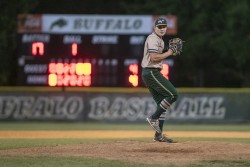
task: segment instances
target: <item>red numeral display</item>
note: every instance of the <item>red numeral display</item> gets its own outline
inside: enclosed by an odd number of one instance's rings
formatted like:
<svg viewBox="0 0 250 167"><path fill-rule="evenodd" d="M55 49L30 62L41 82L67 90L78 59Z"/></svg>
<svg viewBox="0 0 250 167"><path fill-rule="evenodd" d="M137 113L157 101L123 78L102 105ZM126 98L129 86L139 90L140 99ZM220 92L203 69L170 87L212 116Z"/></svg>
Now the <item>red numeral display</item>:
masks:
<svg viewBox="0 0 250 167"><path fill-rule="evenodd" d="M44 43L42 42L33 42L32 45L32 51L31 51L33 56L37 56L38 55L43 56L44 54L44 49L45 51L44 47ZM71 44L71 52L72 56L77 56L78 52L78 44L74 42L74 43Z"/></svg>
<svg viewBox="0 0 250 167"><path fill-rule="evenodd" d="M128 80L129 78L129 82L133 85L131 86L137 87L138 85L138 64L130 64L129 66L129 70L131 74L130 73Z"/></svg>
<svg viewBox="0 0 250 167"><path fill-rule="evenodd" d="M33 43L32 44L32 55L35 56L39 55L42 56L44 55L44 43L42 42L35 42Z"/></svg>
<svg viewBox="0 0 250 167"><path fill-rule="evenodd" d="M91 86L91 63L50 63L49 66L48 86Z"/></svg>
<svg viewBox="0 0 250 167"><path fill-rule="evenodd" d="M72 43L71 48L71 52L72 56L77 56L78 50L78 44L76 43Z"/></svg>

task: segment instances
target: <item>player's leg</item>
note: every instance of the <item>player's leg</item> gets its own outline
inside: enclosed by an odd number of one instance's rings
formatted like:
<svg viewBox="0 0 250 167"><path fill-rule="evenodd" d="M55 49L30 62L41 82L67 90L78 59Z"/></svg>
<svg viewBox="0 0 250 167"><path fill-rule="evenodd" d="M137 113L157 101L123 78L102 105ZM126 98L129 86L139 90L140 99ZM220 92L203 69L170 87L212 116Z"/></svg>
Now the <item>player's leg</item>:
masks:
<svg viewBox="0 0 250 167"><path fill-rule="evenodd" d="M146 83L147 86L155 101L157 105L157 109L153 115L150 117L154 120L158 120L158 126L153 127L149 120L150 125L156 130L154 138L154 141L172 143L176 142L175 141L167 137L163 134L162 135L163 129L163 127L166 116L166 112L165 111L169 108L171 104L177 100L178 95L175 88L171 83L171 82L161 75L159 71L154 70L152 71L147 72Z"/></svg>
<svg viewBox="0 0 250 167"><path fill-rule="evenodd" d="M159 120L159 126L161 130L161 133L155 132L154 138L153 141L156 142L163 142L172 143L176 143L176 141L170 138L163 134L163 127L167 114L167 112L163 112L160 117Z"/></svg>
<svg viewBox="0 0 250 167"><path fill-rule="evenodd" d="M156 91L154 89L150 88L148 88L153 98L157 105L157 109L156 110L153 114L153 115L158 111L160 107L160 103L161 99L164 99L164 97ZM147 119L149 123L151 124L149 120L148 119L151 119L158 120L158 126L160 130L156 130L156 134L157 133L161 134L163 130L163 126L165 119L165 115L164 113L158 118L159 117L155 118L152 118L152 115L148 118ZM154 129L157 129L157 127L154 127L151 125Z"/></svg>
<svg viewBox="0 0 250 167"><path fill-rule="evenodd" d="M147 83L150 91L153 97L157 104L157 109L155 113L152 116L153 119L158 119L162 113L169 109L169 108L173 102L174 103L177 100L178 96L178 94L175 88L170 81L165 78L160 72L161 71L151 71L150 74L151 78Z"/></svg>
<svg viewBox="0 0 250 167"><path fill-rule="evenodd" d="M153 97L157 104L158 104L162 102L162 104L161 104L163 107L170 104L170 105L177 100L178 95L176 90L175 88L169 80L168 80L161 74L159 69L143 69L142 78L145 84L148 88ZM165 100L165 104L164 102Z"/></svg>
<svg viewBox="0 0 250 167"><path fill-rule="evenodd" d="M142 77L144 82L148 88L154 99L157 104L157 109L154 114L150 117L147 118L147 120L151 126L155 129L157 133L162 133L163 124L165 119L159 119L162 113L164 113L177 98L177 93L170 81L169 81L161 74L159 69L143 69Z"/></svg>
<svg viewBox="0 0 250 167"><path fill-rule="evenodd" d="M153 97L153 98L157 104L157 109L158 107L158 99L161 99L157 96L161 96L161 94L160 94L152 88L156 85L154 84L155 80L152 77L151 72L156 71L158 71L158 69L143 69L142 72L142 78L145 84ZM155 129L156 132L161 133L161 131L159 125L159 118L154 118L153 120L152 116L148 117L146 119L152 128Z"/></svg>
<svg viewBox="0 0 250 167"><path fill-rule="evenodd" d="M175 88L170 81L160 74L156 74L158 73L154 74L155 78L155 79L159 84L160 85L159 87L155 87L153 92L155 92L154 95L155 96L154 98L157 102L158 105L157 110L152 116L154 118L155 116L155 118L159 117L159 127L161 130L161 133L155 132L154 141L171 143L175 143L176 141L166 136L162 133L163 132L163 128L164 122L166 118L166 111L170 108L171 104L175 102L177 100L178 96L177 92Z"/></svg>
<svg viewBox="0 0 250 167"><path fill-rule="evenodd" d="M159 120L159 126L161 130L162 133L163 131L163 127L166 117L167 113L165 112L164 112L160 115ZM160 135L156 133L156 136Z"/></svg>

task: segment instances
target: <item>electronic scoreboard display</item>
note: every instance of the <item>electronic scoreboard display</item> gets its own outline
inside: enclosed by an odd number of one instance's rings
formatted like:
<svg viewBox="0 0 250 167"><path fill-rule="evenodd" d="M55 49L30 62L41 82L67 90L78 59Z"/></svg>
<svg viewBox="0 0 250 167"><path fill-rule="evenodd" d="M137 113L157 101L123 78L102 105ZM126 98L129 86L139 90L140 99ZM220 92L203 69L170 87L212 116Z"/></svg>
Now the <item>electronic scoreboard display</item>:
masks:
<svg viewBox="0 0 250 167"><path fill-rule="evenodd" d="M42 15L18 15L18 85L27 86L70 86L93 87L134 87L143 86L140 74L141 70L140 63L143 55L144 43L147 36L152 30L154 20L157 16L141 15L113 15L53 15L46 14ZM176 16L166 16L170 27L167 33L172 34L176 33ZM162 73L168 78L173 64L173 59L169 59L164 62Z"/></svg>

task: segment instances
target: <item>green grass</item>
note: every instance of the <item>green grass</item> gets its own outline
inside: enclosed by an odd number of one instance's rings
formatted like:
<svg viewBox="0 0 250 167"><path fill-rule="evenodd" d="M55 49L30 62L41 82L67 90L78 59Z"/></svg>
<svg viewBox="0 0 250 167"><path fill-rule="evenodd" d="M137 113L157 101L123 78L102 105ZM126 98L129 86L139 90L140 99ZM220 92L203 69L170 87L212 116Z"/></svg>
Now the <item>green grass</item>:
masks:
<svg viewBox="0 0 250 167"><path fill-rule="evenodd" d="M0 150L12 149L19 148L27 148L36 147L51 146L55 146L69 144L74 144L93 143L107 143L114 142L118 141L118 139L77 139L0 139ZM143 141L150 141L153 139L141 138L137 138L139 139L134 139L132 140ZM131 141L131 139L119 139L120 142L121 141Z"/></svg>
<svg viewBox="0 0 250 167"><path fill-rule="evenodd" d="M156 165L130 163L112 160L100 159L95 158L77 157L52 157L54 156L46 157L19 157L12 156L14 157L0 157L0 161L1 167L119 167L155 167ZM249 167L250 165L250 161L230 161L215 160L211 161L204 161L200 163L196 164L187 165L184 167ZM159 167L177 167L176 165L170 164L166 164L164 165L158 165L156 166Z"/></svg>
<svg viewBox="0 0 250 167"><path fill-rule="evenodd" d="M95 158L77 157L55 157L51 156L53 157L0 157L0 161L1 167L17 167L17 163L19 167L155 167L155 165L138 164L132 163L123 162L112 160L99 159ZM156 165L160 167L163 165Z"/></svg>
<svg viewBox="0 0 250 167"><path fill-rule="evenodd" d="M78 144L85 142L83 143L97 142L97 140L90 140L72 139L0 139L0 144L1 142L0 149L0 150L7 149L22 148L35 147L50 146L54 146L66 144L75 144L80 143Z"/></svg>
<svg viewBox="0 0 250 167"><path fill-rule="evenodd" d="M249 167L250 165L250 160L248 161L228 161L218 160L215 160L211 161L205 161L201 163L197 164L188 165L187 167Z"/></svg>
<svg viewBox="0 0 250 167"><path fill-rule="evenodd" d="M67 122L69 123L55 122L48 123L44 122L0 122L0 130L151 130L151 129L147 123L132 123L128 124L122 123L74 123ZM167 123L164 125L165 129L173 131L250 131L250 124L167 124Z"/></svg>

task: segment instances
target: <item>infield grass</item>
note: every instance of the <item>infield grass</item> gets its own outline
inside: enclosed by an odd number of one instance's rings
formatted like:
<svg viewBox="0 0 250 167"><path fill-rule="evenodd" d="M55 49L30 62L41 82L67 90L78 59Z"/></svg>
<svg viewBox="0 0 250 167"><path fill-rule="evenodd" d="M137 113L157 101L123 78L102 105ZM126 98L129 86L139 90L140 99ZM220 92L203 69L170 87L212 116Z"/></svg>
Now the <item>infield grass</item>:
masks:
<svg viewBox="0 0 250 167"><path fill-rule="evenodd" d="M150 130L150 128L146 122L144 123L128 123L130 124L122 123L89 123L91 122L83 123L75 123L49 122L51 123L43 122L0 122L0 130L133 130L137 131L138 130ZM168 130L175 131L250 131L250 123L246 124L169 124L165 123L164 128Z"/></svg>

